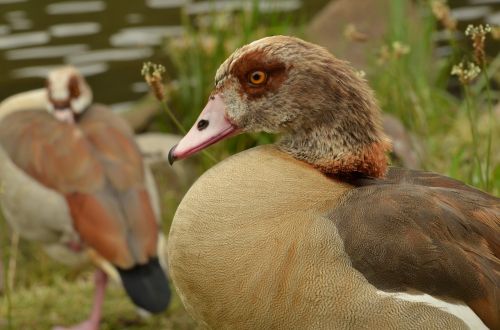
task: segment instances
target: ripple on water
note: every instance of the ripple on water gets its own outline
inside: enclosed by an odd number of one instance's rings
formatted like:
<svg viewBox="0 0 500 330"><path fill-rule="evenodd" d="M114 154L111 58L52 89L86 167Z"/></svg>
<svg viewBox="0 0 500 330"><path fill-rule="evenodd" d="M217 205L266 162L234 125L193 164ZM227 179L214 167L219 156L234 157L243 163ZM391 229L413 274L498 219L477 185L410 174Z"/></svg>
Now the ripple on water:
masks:
<svg viewBox="0 0 500 330"><path fill-rule="evenodd" d="M188 0L146 0L146 5L151 8L176 8L181 7L187 4Z"/></svg>
<svg viewBox="0 0 500 330"><path fill-rule="evenodd" d="M480 19L484 17L492 11L491 7L487 6L475 6L473 7L461 7L453 9L451 11L452 16L459 21L465 21L476 20Z"/></svg>
<svg viewBox="0 0 500 330"><path fill-rule="evenodd" d="M493 14L488 16L486 19L486 22L492 25L500 25L500 12L497 12Z"/></svg>
<svg viewBox="0 0 500 330"><path fill-rule="evenodd" d="M157 45L161 43L162 38L179 36L183 34L184 30L183 26L142 26L144 27L129 28L125 28L110 37L110 44L115 47L146 45L150 46Z"/></svg>
<svg viewBox="0 0 500 330"><path fill-rule="evenodd" d="M113 111L118 112L123 112L131 108L135 103L134 101L126 101L128 102L124 102L114 103L109 105Z"/></svg>
<svg viewBox="0 0 500 330"><path fill-rule="evenodd" d="M26 16L26 15L25 11L19 10L14 10L16 11L11 11L3 14L6 20L11 21L16 19L25 18Z"/></svg>
<svg viewBox="0 0 500 330"><path fill-rule="evenodd" d="M9 24L11 29L19 31L20 30L28 30L32 28L33 24L31 20L26 17L27 15L25 11L20 10L16 10L14 11L6 12L4 15L5 19L8 23Z"/></svg>
<svg viewBox="0 0 500 330"><path fill-rule="evenodd" d="M194 3L190 3L187 5L186 12L190 15L196 15L207 14L213 12L235 11L243 9L248 1L229 1L226 0L222 1L203 1Z"/></svg>
<svg viewBox="0 0 500 330"><path fill-rule="evenodd" d="M10 49L23 47L28 46L45 44L49 42L50 38L49 34L45 31L37 31L33 32L18 33L2 36L0 36L0 49Z"/></svg>
<svg viewBox="0 0 500 330"><path fill-rule="evenodd" d="M149 86L146 82L142 81L139 81L132 83L130 86L132 92L137 93L145 93L149 91Z"/></svg>
<svg viewBox="0 0 500 330"><path fill-rule="evenodd" d="M46 12L51 15L72 14L88 13L93 12L98 12L106 10L106 3L103 1L67 1L65 2L60 2L51 4L46 7Z"/></svg>
<svg viewBox="0 0 500 330"><path fill-rule="evenodd" d="M18 19L11 22L11 26L13 30L28 30L32 28L33 27L33 23L31 20L27 19Z"/></svg>
<svg viewBox="0 0 500 330"><path fill-rule="evenodd" d="M81 53L66 56L66 62L73 64L79 64L93 62L122 61L130 61L137 60L149 57L153 55L153 50L150 48L119 48L115 49L107 49L93 50Z"/></svg>
<svg viewBox="0 0 500 330"><path fill-rule="evenodd" d="M0 0L0 5L8 4L12 4L25 2L28 0Z"/></svg>
<svg viewBox="0 0 500 330"><path fill-rule="evenodd" d="M435 48L434 53L438 58L443 58L449 56L453 54L453 49L452 47L448 45L443 45L445 46L439 46Z"/></svg>
<svg viewBox="0 0 500 330"><path fill-rule="evenodd" d="M214 1L204 1L194 2L187 4L186 12L191 15L207 14L213 12L235 11L245 9L251 9L255 2L251 0L242 0L238 1L224 0ZM293 11L299 9L301 6L301 0L281 0L269 1L271 0L263 1L258 2L259 11L267 13Z"/></svg>
<svg viewBox="0 0 500 330"><path fill-rule="evenodd" d="M491 4L500 4L500 0L469 0L469 3L472 5Z"/></svg>
<svg viewBox="0 0 500 330"><path fill-rule="evenodd" d="M140 14L136 13L130 13L125 16L126 23L133 24L135 25L143 22L144 20L144 16Z"/></svg>
<svg viewBox="0 0 500 330"><path fill-rule="evenodd" d="M24 60L31 59L52 58L63 57L69 54L81 53L88 49L88 45L82 44L76 44L72 45L52 46L26 48L15 50L6 51L5 56L7 60Z"/></svg>
<svg viewBox="0 0 500 330"><path fill-rule="evenodd" d="M90 35L98 33L101 29L101 24L94 22L80 22L76 23L62 24L52 25L49 29L52 36L61 38L64 37L70 37L77 36Z"/></svg>
<svg viewBox="0 0 500 330"><path fill-rule="evenodd" d="M455 31L451 32L447 30L441 30L433 33L432 38L434 42L447 42L451 39L454 39L459 40L463 39L463 32L459 31Z"/></svg>
<svg viewBox="0 0 500 330"><path fill-rule="evenodd" d="M10 27L7 25L0 25L0 37L1 35L5 35L9 33L10 33Z"/></svg>
<svg viewBox="0 0 500 330"><path fill-rule="evenodd" d="M45 79L50 71L60 67L62 65L52 65L50 66L46 65L41 66L37 66L27 67L19 69L13 70L11 73L11 77L16 78L41 78ZM80 72L86 77L100 74L106 72L108 69L108 65L105 63L92 63L94 64L82 65L78 65L77 67Z"/></svg>
<svg viewBox="0 0 500 330"><path fill-rule="evenodd" d="M259 7L260 11L264 13L283 12L293 11L297 10L301 8L302 4L300 0L288 0L286 1L278 1L270 2L272 1L262 2L259 5Z"/></svg>

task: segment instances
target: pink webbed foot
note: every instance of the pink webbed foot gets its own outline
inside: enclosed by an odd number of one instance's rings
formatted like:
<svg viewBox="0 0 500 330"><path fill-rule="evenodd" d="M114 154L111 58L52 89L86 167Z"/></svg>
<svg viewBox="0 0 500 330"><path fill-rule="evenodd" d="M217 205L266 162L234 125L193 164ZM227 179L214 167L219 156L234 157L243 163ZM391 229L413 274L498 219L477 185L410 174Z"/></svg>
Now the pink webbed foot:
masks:
<svg viewBox="0 0 500 330"><path fill-rule="evenodd" d="M54 327L53 330L98 330L99 328L101 317L101 311L104 295L105 290L107 283L107 276L102 270L98 270L95 272L94 279L95 287L93 307L89 318L85 321L76 325L68 327L64 327L58 326Z"/></svg>

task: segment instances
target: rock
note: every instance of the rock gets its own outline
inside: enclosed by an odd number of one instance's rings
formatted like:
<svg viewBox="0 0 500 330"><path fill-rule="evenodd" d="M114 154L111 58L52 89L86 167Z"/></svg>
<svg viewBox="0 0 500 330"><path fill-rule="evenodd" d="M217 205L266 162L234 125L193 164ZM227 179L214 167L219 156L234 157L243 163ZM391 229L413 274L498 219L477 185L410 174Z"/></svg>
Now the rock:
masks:
<svg viewBox="0 0 500 330"><path fill-rule="evenodd" d="M332 52L337 57L348 60L358 69L366 69L367 61L367 55L371 53L379 47L387 28L389 0L360 0L356 1L346 0L335 0L331 2L313 18L306 30L307 35L309 40L324 46ZM345 36L346 29L352 29L353 26L358 33L362 33L365 37L363 42L359 42L348 40Z"/></svg>
<svg viewBox="0 0 500 330"><path fill-rule="evenodd" d="M154 170L155 178L158 171L164 172L161 175L166 175L172 180L179 181L173 186L184 185L191 185L197 177L193 162L186 160L182 162L180 166L169 166L167 159L169 150L176 144L179 142L182 137L177 135L154 132L149 132L136 135L136 141L142 153L145 164Z"/></svg>
<svg viewBox="0 0 500 330"><path fill-rule="evenodd" d="M159 102L151 95L147 95L137 102L127 110L119 112L120 116L125 119L135 132L141 132L145 130L152 120L154 116L158 114L160 110L160 106Z"/></svg>
<svg viewBox="0 0 500 330"><path fill-rule="evenodd" d="M182 137L177 135L160 133L154 132L144 133L136 135L136 141L140 148L144 159L147 164L152 164L168 160L167 159L169 150L176 144L179 142Z"/></svg>
<svg viewBox="0 0 500 330"><path fill-rule="evenodd" d="M390 7L391 0L359 0L355 1L347 0L332 0L314 17L306 29L306 34L308 39L327 48L337 57L350 61L355 68L365 70L368 68L368 57L376 52L383 43L388 27ZM409 3L407 16L409 20L415 19L416 11Z"/></svg>

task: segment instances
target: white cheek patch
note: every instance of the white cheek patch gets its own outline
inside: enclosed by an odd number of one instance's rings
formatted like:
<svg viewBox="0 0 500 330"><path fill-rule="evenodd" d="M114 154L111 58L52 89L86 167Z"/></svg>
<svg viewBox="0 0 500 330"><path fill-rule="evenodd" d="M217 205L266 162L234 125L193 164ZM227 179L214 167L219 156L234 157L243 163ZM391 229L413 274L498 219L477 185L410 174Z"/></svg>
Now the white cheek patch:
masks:
<svg viewBox="0 0 500 330"><path fill-rule="evenodd" d="M59 101L63 101L69 99L69 92L67 87L69 82L70 76L68 73L63 70L61 71L57 71L50 73L48 79L50 82L49 86L52 99Z"/></svg>
<svg viewBox="0 0 500 330"><path fill-rule="evenodd" d="M68 99L69 97L69 93L67 89L63 86L51 86L51 93L52 99L56 100L57 101L63 101Z"/></svg>
<svg viewBox="0 0 500 330"><path fill-rule="evenodd" d="M76 113L80 113L82 112L90 105L92 97L90 93L89 93L84 90L80 95L78 98L74 99L71 100L71 106L72 110Z"/></svg>

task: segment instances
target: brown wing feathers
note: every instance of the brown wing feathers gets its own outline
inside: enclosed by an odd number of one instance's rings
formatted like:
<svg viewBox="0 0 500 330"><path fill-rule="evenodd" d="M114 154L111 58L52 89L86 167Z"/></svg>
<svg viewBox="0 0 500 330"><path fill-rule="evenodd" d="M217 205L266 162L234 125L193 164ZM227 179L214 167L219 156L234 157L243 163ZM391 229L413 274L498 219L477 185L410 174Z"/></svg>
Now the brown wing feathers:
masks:
<svg viewBox="0 0 500 330"><path fill-rule="evenodd" d="M95 195L78 193L72 193L66 196L69 205L73 220L74 227L85 242L99 252L105 259L110 261L115 265L122 267L134 264L134 260L127 241L127 231L123 224L115 220L121 218L116 203L108 202L99 195Z"/></svg>
<svg viewBox="0 0 500 330"><path fill-rule="evenodd" d="M25 111L16 113L4 118L0 124L0 142L16 165L43 184L65 195L73 217L75 227L84 241L113 263L122 268L128 268L137 263L144 263L151 257L156 255L156 243L158 229L148 196L144 186L144 176L141 155L132 138L132 134L126 124L107 110L95 105L81 116L78 127L58 122L48 113L41 111Z"/></svg>
<svg viewBox="0 0 500 330"><path fill-rule="evenodd" d="M499 299L500 273L499 247L500 233L500 200L449 178L417 171L391 169L386 180L369 180L360 186L349 191L329 216L336 224L352 263L371 283L381 290L392 291L419 290L425 293L466 302L483 320L490 328L499 329L500 303Z"/></svg>

